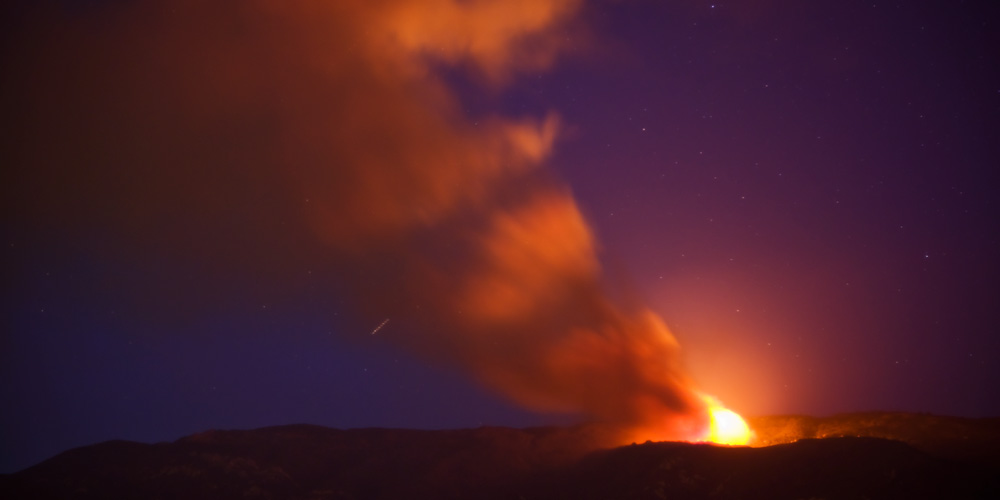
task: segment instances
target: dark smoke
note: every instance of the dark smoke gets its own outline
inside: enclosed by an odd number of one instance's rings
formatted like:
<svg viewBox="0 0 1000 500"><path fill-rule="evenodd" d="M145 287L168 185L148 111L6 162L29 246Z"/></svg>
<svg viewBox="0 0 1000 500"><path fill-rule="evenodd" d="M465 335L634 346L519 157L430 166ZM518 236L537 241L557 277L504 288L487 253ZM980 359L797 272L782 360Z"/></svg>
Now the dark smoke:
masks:
<svg viewBox="0 0 1000 500"><path fill-rule="evenodd" d="M564 50L578 4L575 0L359 1L231 2L174 1L129 3L78 13L39 9L21 17L24 28L12 36L19 50L7 52L3 101L8 127L3 163L12 166L5 221L16 233L45 242L71 241L80 251L149 271L105 277L107 286L129 289L141 305L175 319L214 307L223 291L238 286L252 294L300 288L304 265L329 268L357 300L357 309L407 325L420 335L398 340L432 360L459 365L496 390L533 409L582 413L632 429L630 436L679 437L700 433L704 404L678 365L676 341L655 315L639 305L615 304L604 291L594 238L569 191L542 166L560 130L557 117L467 116L434 67L445 65L474 73L485 85L499 87L522 71L543 70ZM191 273L167 276L153 272L159 262L183 263Z"/></svg>

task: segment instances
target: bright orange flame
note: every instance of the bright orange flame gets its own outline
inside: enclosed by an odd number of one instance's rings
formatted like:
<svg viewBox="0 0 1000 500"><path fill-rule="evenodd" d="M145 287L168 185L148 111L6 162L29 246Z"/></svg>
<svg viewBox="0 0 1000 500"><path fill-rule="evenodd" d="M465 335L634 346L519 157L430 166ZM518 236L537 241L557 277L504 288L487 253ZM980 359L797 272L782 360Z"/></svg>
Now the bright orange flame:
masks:
<svg viewBox="0 0 1000 500"><path fill-rule="evenodd" d="M708 405L708 410L710 418L710 427L705 441L727 445L747 445L752 437L749 427L740 415L724 407L719 401L706 395L705 400Z"/></svg>

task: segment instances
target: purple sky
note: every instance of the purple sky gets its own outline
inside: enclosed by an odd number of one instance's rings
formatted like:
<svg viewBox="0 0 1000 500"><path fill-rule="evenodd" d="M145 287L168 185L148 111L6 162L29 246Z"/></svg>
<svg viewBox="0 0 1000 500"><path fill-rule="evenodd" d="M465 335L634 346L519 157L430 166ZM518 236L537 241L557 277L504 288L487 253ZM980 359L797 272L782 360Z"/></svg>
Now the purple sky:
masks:
<svg viewBox="0 0 1000 500"><path fill-rule="evenodd" d="M576 15L592 39L545 70L522 72L497 87L455 68L439 67L466 116L560 116L563 131L546 163L569 187L596 234L607 281L661 315L681 344L685 365L698 385L744 415L898 410L978 417L1000 415L1000 338L996 326L1000 247L995 196L1000 155L1000 14L990 2L706 2L687 0L587 3ZM288 213L277 196L257 196L268 179L243 180L235 167L196 173L226 191L208 193L232 220L166 229L149 238L127 213L147 195L108 197L130 185L91 187L88 159L68 154L53 177L37 173L29 145L57 152L79 146L24 122L62 113L19 105L41 78L64 78L41 86L81 100L100 78L58 72L64 61L32 62L37 50L62 53L34 35L42 19L21 13L5 42L4 60L4 95L6 134L3 149L15 173L5 173L5 317L0 384L0 472L13 472L71 447L117 438L153 442L213 428L244 428L304 422L336 427L448 428L487 425L521 426L572 421L572 417L533 414L486 390L460 369L426 361L390 339L419 334L392 320L376 335L368 334L384 318L352 307L351 289L339 281L342 264L323 256L299 221L266 217ZM65 26L115 14L128 1L81 8L74 2ZM262 130L236 127L224 136L199 137L247 150ZM122 126L95 118L81 140L105 140ZM202 250L189 243L218 237L228 221L235 228L227 244ZM99 75L103 67L68 60L66 66ZM81 209L87 216L58 215L98 200L108 205ZM163 185L161 207L171 210L171 189ZM170 226L172 215L138 222Z"/></svg>

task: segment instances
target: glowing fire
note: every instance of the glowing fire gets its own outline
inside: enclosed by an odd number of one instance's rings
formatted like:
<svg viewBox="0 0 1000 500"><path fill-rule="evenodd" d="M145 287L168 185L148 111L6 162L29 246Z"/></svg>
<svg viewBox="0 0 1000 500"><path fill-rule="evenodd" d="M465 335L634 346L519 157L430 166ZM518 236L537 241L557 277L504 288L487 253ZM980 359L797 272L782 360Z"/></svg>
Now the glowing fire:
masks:
<svg viewBox="0 0 1000 500"><path fill-rule="evenodd" d="M707 404L710 418L710 425L708 434L703 440L719 444L732 445L747 445L752 437L749 427L740 415L726 408L717 400L709 396L704 397Z"/></svg>

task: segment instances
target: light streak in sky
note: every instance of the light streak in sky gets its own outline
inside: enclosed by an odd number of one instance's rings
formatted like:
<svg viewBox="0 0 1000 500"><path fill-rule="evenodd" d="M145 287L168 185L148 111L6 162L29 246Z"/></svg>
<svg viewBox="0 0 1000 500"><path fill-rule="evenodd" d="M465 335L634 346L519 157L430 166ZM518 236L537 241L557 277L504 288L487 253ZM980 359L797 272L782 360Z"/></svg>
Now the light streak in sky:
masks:
<svg viewBox="0 0 1000 500"><path fill-rule="evenodd" d="M376 327L372 330L371 335L374 335L381 329L389 322L389 318L387 318L383 321Z"/></svg>

